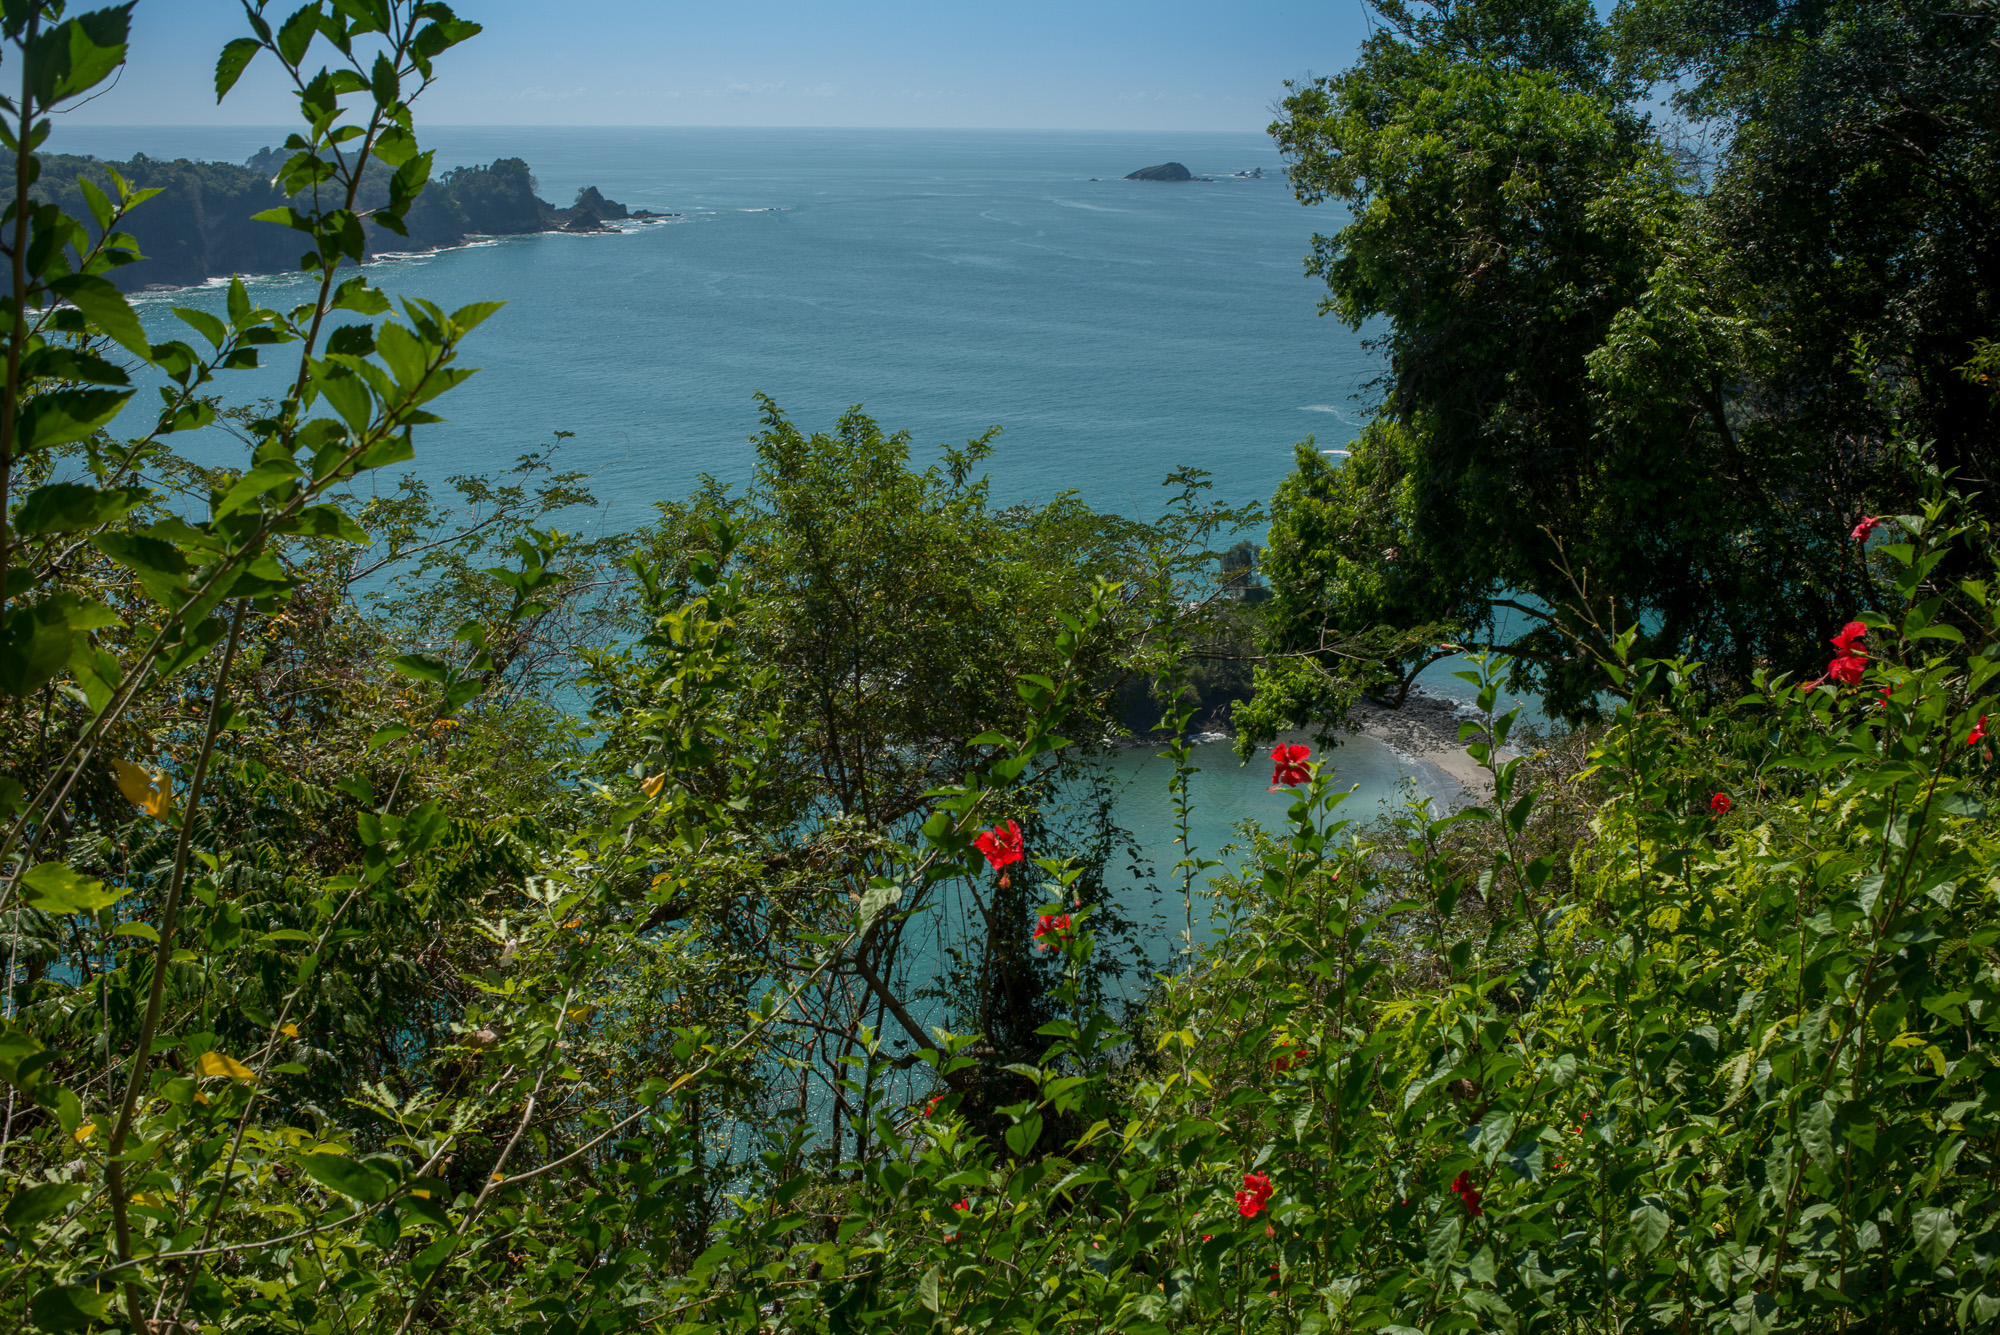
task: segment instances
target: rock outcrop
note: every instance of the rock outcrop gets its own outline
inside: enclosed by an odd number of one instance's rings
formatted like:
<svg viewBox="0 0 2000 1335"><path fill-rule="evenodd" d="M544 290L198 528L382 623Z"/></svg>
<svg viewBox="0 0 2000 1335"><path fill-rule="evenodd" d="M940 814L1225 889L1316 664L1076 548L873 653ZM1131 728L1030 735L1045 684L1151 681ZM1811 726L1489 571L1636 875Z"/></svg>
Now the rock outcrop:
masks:
<svg viewBox="0 0 2000 1335"><path fill-rule="evenodd" d="M1179 162L1175 161L1141 169L1127 175L1124 179L1129 180L1160 181L1182 182L1195 179L1189 169Z"/></svg>

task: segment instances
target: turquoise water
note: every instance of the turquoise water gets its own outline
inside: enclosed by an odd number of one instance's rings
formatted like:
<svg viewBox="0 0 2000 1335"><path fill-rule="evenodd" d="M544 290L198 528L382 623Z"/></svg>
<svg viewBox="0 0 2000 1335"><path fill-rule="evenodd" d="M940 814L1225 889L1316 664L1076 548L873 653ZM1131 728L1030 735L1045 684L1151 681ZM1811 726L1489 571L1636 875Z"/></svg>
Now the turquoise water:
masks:
<svg viewBox="0 0 2000 1335"><path fill-rule="evenodd" d="M612 235L533 235L377 263L373 277L384 288L451 306L496 298L509 304L476 334L466 360L485 369L442 404L452 420L420 434L417 468L433 478L496 468L570 430L564 458L591 474L600 510L567 517L569 527L615 529L645 522L655 499L685 495L703 472L737 484L749 477L758 390L774 397L803 427L824 427L853 403L914 436L920 458L997 425L1003 429L990 468L996 501L1038 501L1072 488L1093 505L1139 517L1157 514L1163 476L1180 465L1209 470L1221 501L1268 501L1306 435L1338 448L1363 418L1379 363L1359 335L1314 314L1321 289L1301 273L1312 232L1339 227L1341 215L1295 202L1270 142L1257 135L688 129L443 129L427 133L441 166L524 156L548 199L563 204L587 184L626 204L682 217ZM54 151L238 160L283 137L277 129L61 129ZM1213 853L1240 819L1282 816L1264 764L1239 769L1225 744L1202 747L1197 847ZM1163 763L1133 751L1113 763L1133 780L1121 814L1148 849L1171 850ZM1404 769L1389 750L1361 737L1336 752L1344 779L1362 784L1354 810L1390 800ZM140 298L149 327L183 333L167 306L221 306L220 290L199 290ZM1124 173L1172 158L1217 181L1185 184L1123 182ZM225 376L223 389L241 401L280 391L278 371ZM283 307L306 297L302 279L276 276L252 284L258 302ZM216 462L241 457L233 439L208 445ZM1429 675L1445 690L1465 694L1443 664Z"/></svg>
<svg viewBox="0 0 2000 1335"><path fill-rule="evenodd" d="M440 476L505 462L563 429L577 433L567 453L593 473L608 525L642 522L653 498L685 494L703 471L737 483L748 475L758 390L772 396L803 425L825 425L856 403L927 450L1001 426L993 493L1004 502L1075 489L1091 504L1141 517L1156 512L1165 473L1182 464L1210 469L1222 500L1266 500L1289 467L1293 443L1315 432L1329 448L1346 442L1377 364L1356 335L1315 315L1316 287L1300 269L1312 230L1341 220L1297 205L1281 178L1277 152L1260 136L877 131L443 129L428 134L443 164L525 156L549 199L564 203L584 184L632 206L684 215L676 222L609 235L540 235L379 264L376 282L447 306L498 298L510 304L481 331L468 357L486 371L448 401L452 422L426 434L422 466ZM63 130L53 147L65 151L242 158L279 132ZM1268 177L1172 185L1114 179L1169 157L1209 175L1263 167ZM273 304L304 290L291 278L259 285ZM173 297L205 305L221 294Z"/></svg>

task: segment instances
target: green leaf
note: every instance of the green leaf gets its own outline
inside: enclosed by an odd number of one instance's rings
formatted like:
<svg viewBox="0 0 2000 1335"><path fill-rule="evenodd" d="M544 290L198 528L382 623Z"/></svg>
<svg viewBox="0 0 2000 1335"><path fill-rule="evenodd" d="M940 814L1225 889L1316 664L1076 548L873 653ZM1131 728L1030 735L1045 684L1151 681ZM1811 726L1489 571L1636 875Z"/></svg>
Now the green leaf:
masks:
<svg viewBox="0 0 2000 1335"><path fill-rule="evenodd" d="M1768 1335L1778 1311L1778 1305L1772 1297L1765 1293L1759 1292L1740 1295L1732 1306L1736 1317L1729 1325L1738 1335Z"/></svg>
<svg viewBox="0 0 2000 1335"><path fill-rule="evenodd" d="M129 5L92 11L39 33L25 51L27 80L39 109L92 89L112 73L123 61L129 28ZM8 10L11 30L14 11Z"/></svg>
<svg viewBox="0 0 2000 1335"><path fill-rule="evenodd" d="M27 893L28 906L39 911L64 914L91 913L109 907L129 892L107 888L103 882L85 877L63 863L43 863L22 874L20 880Z"/></svg>
<svg viewBox="0 0 2000 1335"><path fill-rule="evenodd" d="M302 6L287 19L278 31L276 46L278 54L288 67L298 67L318 30L322 5L316 1Z"/></svg>
<svg viewBox="0 0 2000 1335"><path fill-rule="evenodd" d="M1823 1170L1831 1171L1835 1165L1833 1126L1836 1113L1835 1105L1829 1100L1822 1098L1814 1104L1801 1121L1799 1127L1799 1140L1812 1162Z"/></svg>
<svg viewBox="0 0 2000 1335"><path fill-rule="evenodd" d="M30 1035L12 1026L0 1030L0 1079L34 1098L44 1068L54 1059L55 1054Z"/></svg>
<svg viewBox="0 0 2000 1335"><path fill-rule="evenodd" d="M0 693L20 699L32 694L53 678L70 660L78 637L66 615L76 601L72 595L63 595L12 609L0 625Z"/></svg>
<svg viewBox="0 0 2000 1335"><path fill-rule="evenodd" d="M1635 1240L1638 1244L1641 1254L1650 1254L1659 1248L1670 1230L1671 1221L1666 1212L1651 1204L1645 1204L1631 1211L1629 1218Z"/></svg>
<svg viewBox="0 0 2000 1335"><path fill-rule="evenodd" d="M109 423L132 397L133 390L69 388L41 393L22 408L19 430L20 449L25 453L36 452L85 439Z"/></svg>
<svg viewBox="0 0 2000 1335"><path fill-rule="evenodd" d="M43 1289L36 1294L29 1306L29 1315L39 1329L52 1332L82 1331L107 1319L112 1295L78 1287L58 1286Z"/></svg>
<svg viewBox="0 0 2000 1335"><path fill-rule="evenodd" d="M377 1204L386 1198L393 1184L387 1176L371 1165L341 1154L318 1152L300 1156L297 1162L303 1171L315 1181L336 1192L368 1204Z"/></svg>
<svg viewBox="0 0 2000 1335"><path fill-rule="evenodd" d="M132 570L148 593L163 606L176 607L186 590L187 563L179 551L167 541L135 534L108 532L99 534L91 539L91 545L118 564Z"/></svg>
<svg viewBox="0 0 2000 1335"><path fill-rule="evenodd" d="M284 460L274 460L257 466L244 475L228 490L215 507L214 518L219 520L244 508L258 497L301 476L301 471L296 465Z"/></svg>
<svg viewBox="0 0 2000 1335"><path fill-rule="evenodd" d="M369 540L368 534L336 504L323 504L306 507L273 526L276 533L319 538L332 538L356 544L366 544Z"/></svg>
<svg viewBox="0 0 2000 1335"><path fill-rule="evenodd" d="M215 348L220 349L228 338L228 327L213 314L196 308L172 307L172 313L199 333Z"/></svg>
<svg viewBox="0 0 2000 1335"><path fill-rule="evenodd" d="M226 44L217 62L214 78L217 101L221 102L239 79L249 63L263 47L256 39L248 37L237 37Z"/></svg>
<svg viewBox="0 0 2000 1335"><path fill-rule="evenodd" d="M924 1274L918 1285L918 1299L926 1309L934 1313L940 1312L941 1308L940 1295L941 1267L934 1265Z"/></svg>
<svg viewBox="0 0 2000 1335"><path fill-rule="evenodd" d="M7 1228L17 1233L55 1215L88 1190L84 1184L42 1183L17 1192L7 1203L2 1217Z"/></svg>
<svg viewBox="0 0 2000 1335"><path fill-rule="evenodd" d="M48 285L51 291L80 310L91 324L134 355L151 361L151 347L140 321L125 297L110 281L95 275L73 274L56 278Z"/></svg>
<svg viewBox="0 0 2000 1335"><path fill-rule="evenodd" d="M1932 1266L1939 1266L1949 1256L1958 1234L1954 1213L1950 1209L1941 1207L1924 1207L1915 1211L1912 1220L1912 1230L1919 1254Z"/></svg>
<svg viewBox="0 0 2000 1335"><path fill-rule="evenodd" d="M17 533L28 535L76 532L113 522L151 497L151 490L141 487L129 487L102 489L76 483L55 483L35 489L22 502L15 524Z"/></svg>
<svg viewBox="0 0 2000 1335"><path fill-rule="evenodd" d="M880 915L900 901L903 887L892 881L881 879L874 882L861 898L857 913L857 930L866 931Z"/></svg>
<svg viewBox="0 0 2000 1335"><path fill-rule="evenodd" d="M130 376L121 368L88 350L56 345L39 347L23 359L21 374L23 382L34 380L66 381L78 383L123 387L131 385Z"/></svg>
<svg viewBox="0 0 2000 1335"><path fill-rule="evenodd" d="M1005 1136L1007 1146L1017 1157L1025 1158L1039 1139L1043 1128L1043 1119L1039 1113L1031 1113L1020 1122L1007 1129Z"/></svg>
<svg viewBox="0 0 2000 1335"><path fill-rule="evenodd" d="M1461 1225L1459 1219L1447 1213L1426 1234L1426 1256L1432 1268L1441 1268L1450 1263L1457 1254L1461 1232Z"/></svg>
<svg viewBox="0 0 2000 1335"><path fill-rule="evenodd" d="M438 660L417 654L406 654L391 659L389 665L396 672L414 679L442 683L450 680L449 666Z"/></svg>
<svg viewBox="0 0 2000 1335"><path fill-rule="evenodd" d="M358 432L365 430L372 414L373 404L366 381L343 366L330 373L314 376L311 383L313 388L322 394L352 429Z"/></svg>
<svg viewBox="0 0 2000 1335"><path fill-rule="evenodd" d="M387 108L394 104L399 96L400 88L395 64L384 54L378 54L371 75L371 93L378 107Z"/></svg>

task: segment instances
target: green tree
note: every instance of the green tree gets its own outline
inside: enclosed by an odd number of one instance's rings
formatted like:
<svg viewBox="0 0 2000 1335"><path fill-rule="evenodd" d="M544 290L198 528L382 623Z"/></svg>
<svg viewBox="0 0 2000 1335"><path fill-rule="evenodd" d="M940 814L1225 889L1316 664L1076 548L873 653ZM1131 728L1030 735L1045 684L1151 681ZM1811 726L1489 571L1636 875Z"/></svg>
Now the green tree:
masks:
<svg viewBox="0 0 2000 1335"><path fill-rule="evenodd" d="M1449 628L1456 636L1493 635L1495 610L1505 604L1528 625L1509 647L1558 712L1588 708L1574 623L1559 610L1580 595L1561 572L1583 571L1661 646L1701 641L1701 654L1741 666L1753 648L1713 615L1713 591L1728 555L1712 537L1754 523L1761 466L1735 452L1715 383L1730 370L1699 292L1690 311L1683 274L1707 259L1684 184L1614 73L1589 5L1553 0L1543 4L1437 5L1421 21L1396 4L1349 72L1293 86L1275 133L1303 201L1343 200L1353 219L1336 236L1316 238L1308 268L1330 286L1324 307L1351 325L1386 316L1389 372L1382 419L1353 442L1354 461L1338 471L1307 455L1274 514L1271 569L1281 597L1266 715L1313 712L1311 682L1326 676L1353 689L1405 684L1432 657L1421 634L1376 662L1328 651L1381 624ZM1637 374L1610 385L1591 368L1649 315L1642 337L1671 342ZM1360 601L1311 613L1318 594L1365 590Z"/></svg>

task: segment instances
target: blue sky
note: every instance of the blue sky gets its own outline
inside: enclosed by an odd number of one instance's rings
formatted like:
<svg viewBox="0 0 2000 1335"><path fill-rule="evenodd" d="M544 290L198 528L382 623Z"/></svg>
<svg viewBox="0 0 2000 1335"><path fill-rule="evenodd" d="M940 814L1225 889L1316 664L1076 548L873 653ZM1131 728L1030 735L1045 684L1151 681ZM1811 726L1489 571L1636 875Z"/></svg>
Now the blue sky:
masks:
<svg viewBox="0 0 2000 1335"><path fill-rule="evenodd" d="M897 0L734 0L693 6L646 0L466 0L456 8L486 31L441 61L439 82L419 104L419 119L435 124L870 126L1262 131L1286 78L1344 67L1367 28L1361 1L1016 0L1006 4ZM254 69L219 108L211 91L215 53L244 27L236 0L139 0L131 61L116 88L70 116L79 124L269 125L290 120L291 107L269 69ZM290 0L273 0L269 10L280 18L294 7Z"/></svg>

